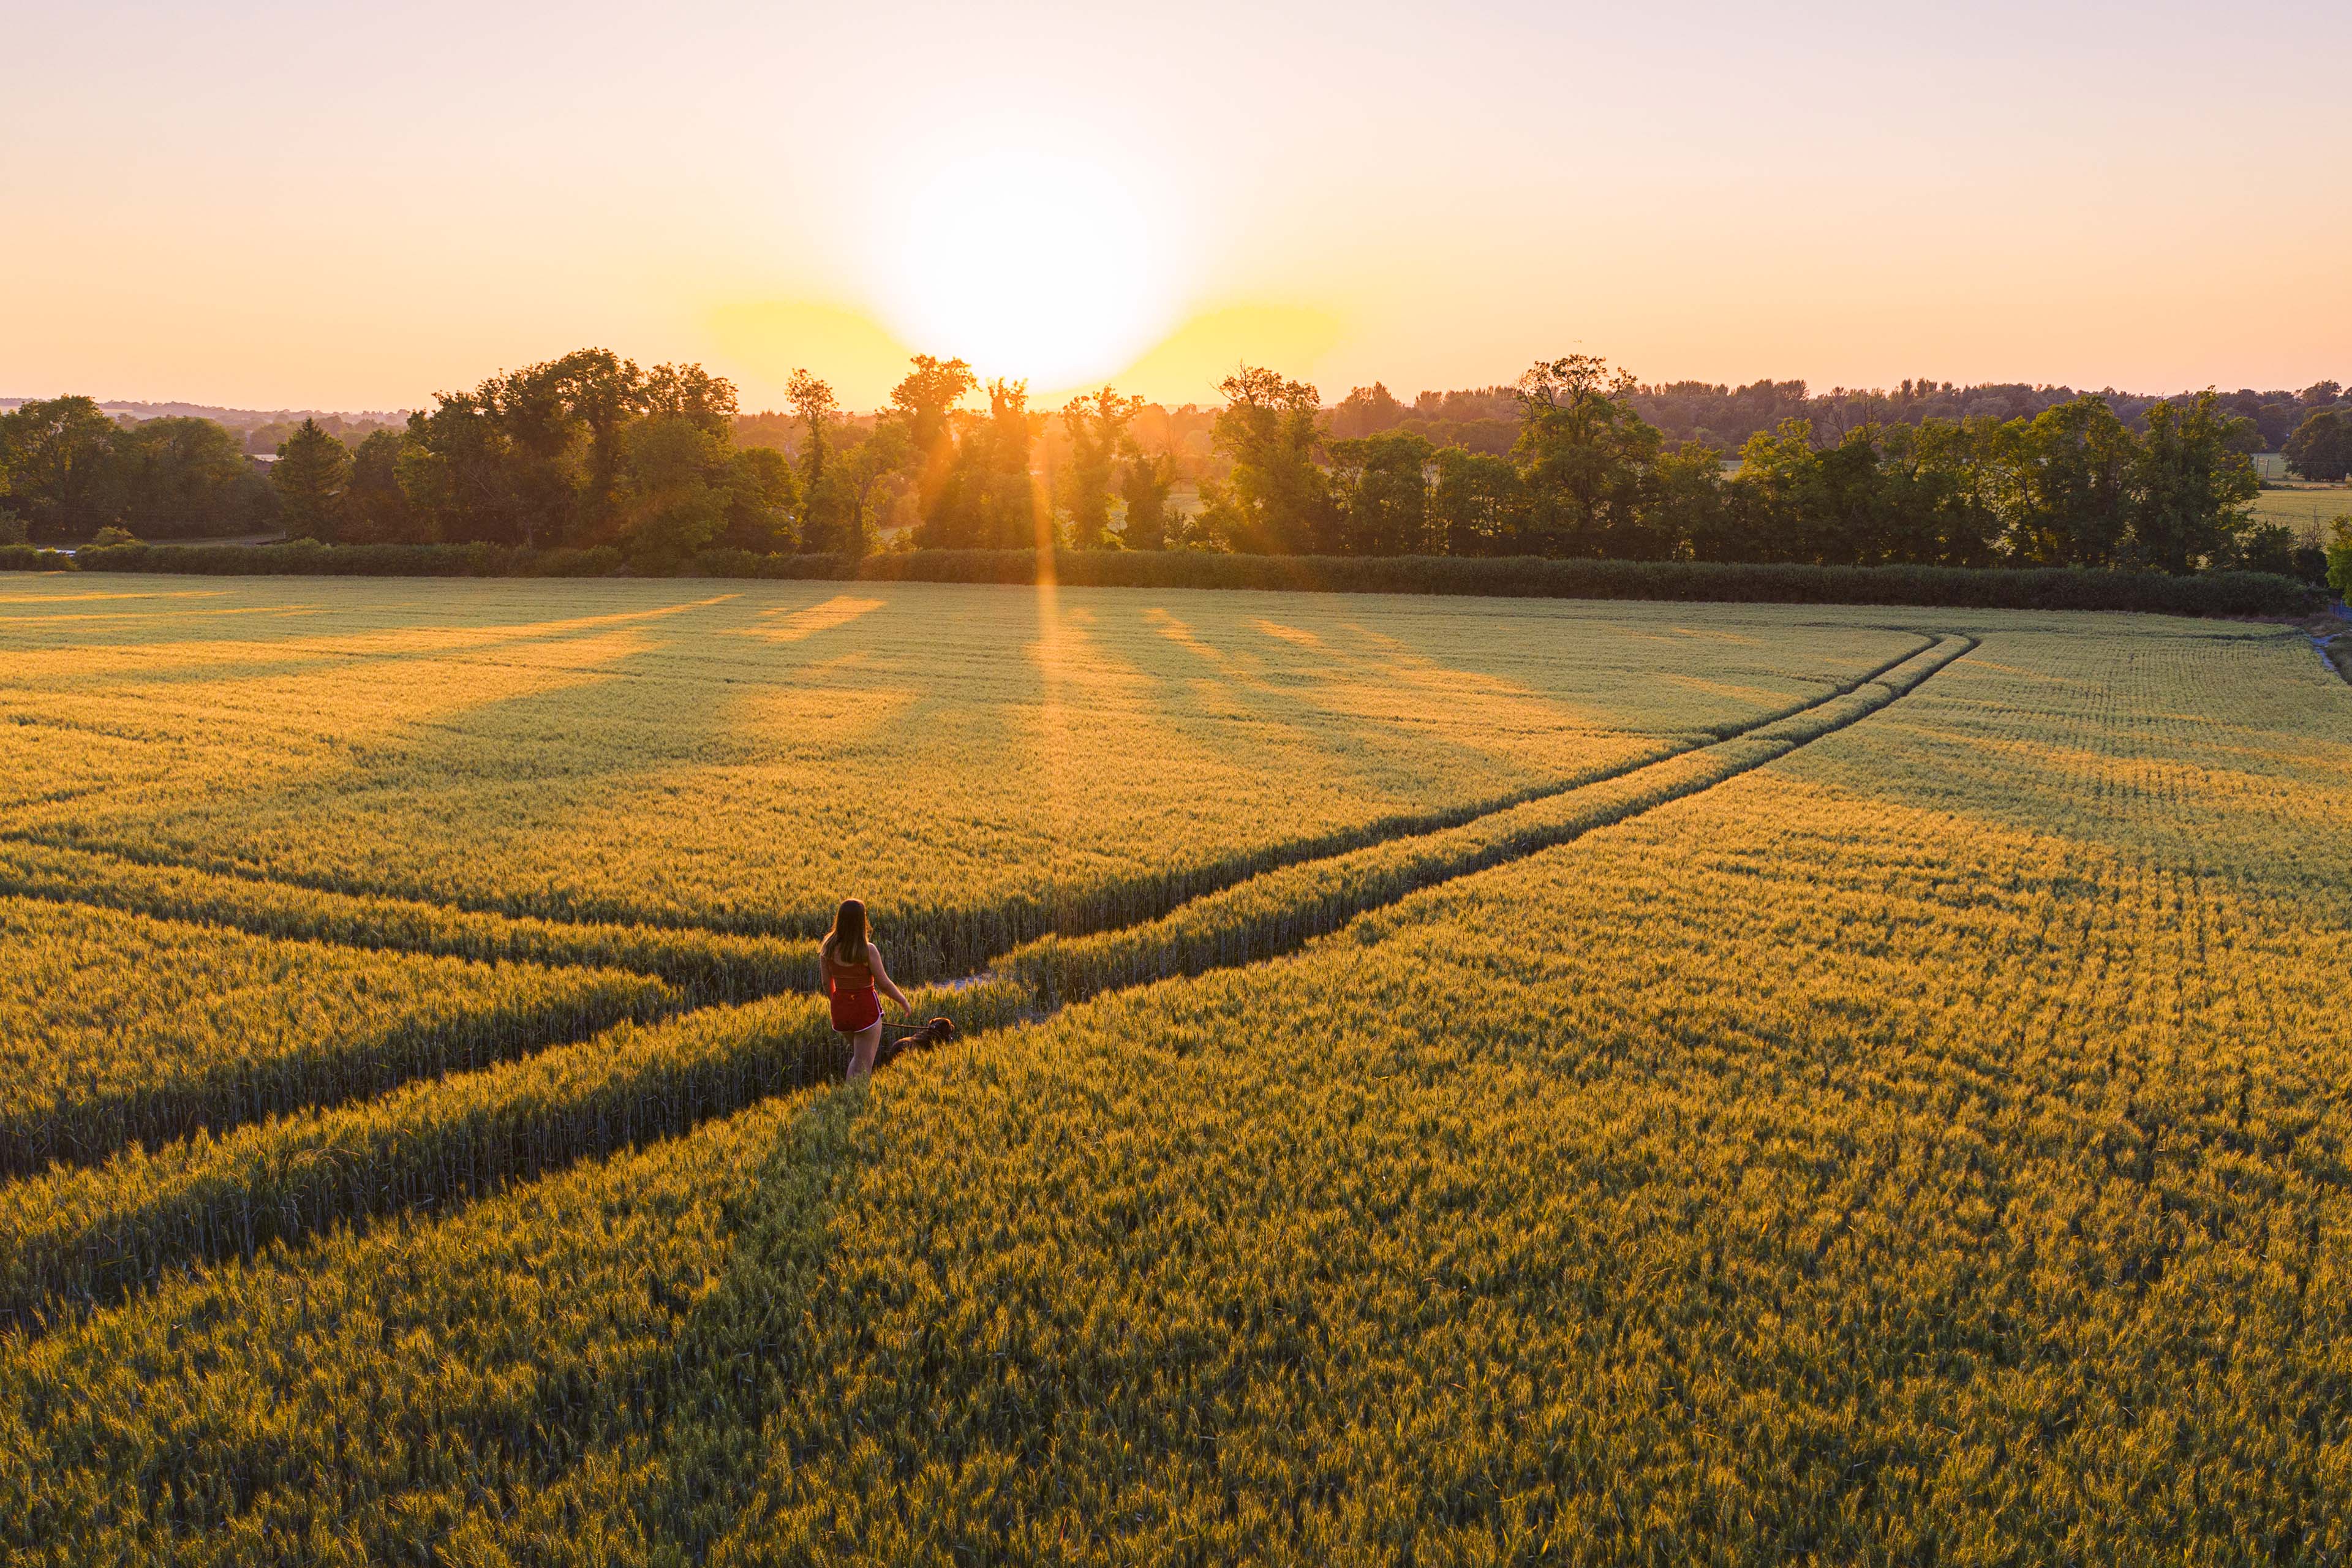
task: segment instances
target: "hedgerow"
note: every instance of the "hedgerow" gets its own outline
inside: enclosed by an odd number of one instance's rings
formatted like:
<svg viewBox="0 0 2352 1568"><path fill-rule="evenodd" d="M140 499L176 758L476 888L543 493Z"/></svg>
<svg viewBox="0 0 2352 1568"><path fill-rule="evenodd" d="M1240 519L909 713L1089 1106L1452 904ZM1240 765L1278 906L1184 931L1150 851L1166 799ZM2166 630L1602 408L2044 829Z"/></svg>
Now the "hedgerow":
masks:
<svg viewBox="0 0 2352 1568"><path fill-rule="evenodd" d="M2226 570L2186 575L2085 568L1991 568L1622 561L1546 558L1266 556L1201 551L922 551L882 552L850 563L832 556L708 551L692 558L680 574L717 578L1030 584L1045 580L1068 585L1769 604L1906 605L1948 607L2135 611L2196 616L2292 616L2317 607L2322 592L2285 575ZM261 546L129 544L81 550L70 563L89 571L255 575L499 576L608 576L628 569L617 551L530 550L486 544L328 546L307 541ZM54 569L68 559L40 552L41 560L0 553L0 568Z"/></svg>

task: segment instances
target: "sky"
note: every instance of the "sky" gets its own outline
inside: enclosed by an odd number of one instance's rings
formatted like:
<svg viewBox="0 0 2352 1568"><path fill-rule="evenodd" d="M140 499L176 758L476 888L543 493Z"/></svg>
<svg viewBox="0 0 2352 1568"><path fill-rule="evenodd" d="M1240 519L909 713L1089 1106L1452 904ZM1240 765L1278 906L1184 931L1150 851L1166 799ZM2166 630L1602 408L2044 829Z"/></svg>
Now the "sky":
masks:
<svg viewBox="0 0 2352 1568"><path fill-rule="evenodd" d="M1510 381L1536 359L1596 353L1651 382L1805 378L1816 387L2002 380L2151 391L2352 381L2352 163L2344 155L2352 5L2311 0L1987 3L1311 5L607 4L150 5L4 1L7 46L0 54L0 395L191 401L251 408L392 409L592 343L644 363L694 360L736 381L747 410L777 405L795 366L828 378L853 408L879 404L914 351L965 357L983 374L1025 377L1041 400L1106 381L1164 402L1214 403L1216 380L1246 359L1316 383L1328 401L1378 378L1399 394Z"/></svg>

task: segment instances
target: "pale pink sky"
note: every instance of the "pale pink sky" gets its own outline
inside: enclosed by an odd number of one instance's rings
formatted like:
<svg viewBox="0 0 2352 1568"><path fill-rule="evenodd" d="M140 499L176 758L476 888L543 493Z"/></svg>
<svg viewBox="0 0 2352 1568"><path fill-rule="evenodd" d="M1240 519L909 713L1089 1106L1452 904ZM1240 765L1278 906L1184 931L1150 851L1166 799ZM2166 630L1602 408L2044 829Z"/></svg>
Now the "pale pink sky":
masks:
<svg viewBox="0 0 2352 1568"><path fill-rule="evenodd" d="M177 398L249 406L392 407L590 342L648 362L698 358L767 405L795 364L831 377L853 405L879 400L909 347L963 356L1050 391L1107 377L1168 401L1210 401L1217 373L1246 354L1339 393L1378 376L1401 393L1508 380L1535 357L1598 352L1649 380L1805 376L1816 384L2017 379L2157 390L2352 379L2352 179L2342 153L2352 6L2304 3L1700 4L1049 5L599 4L173 6L97 3L15 15L0 72L11 130L0 173L0 395Z"/></svg>

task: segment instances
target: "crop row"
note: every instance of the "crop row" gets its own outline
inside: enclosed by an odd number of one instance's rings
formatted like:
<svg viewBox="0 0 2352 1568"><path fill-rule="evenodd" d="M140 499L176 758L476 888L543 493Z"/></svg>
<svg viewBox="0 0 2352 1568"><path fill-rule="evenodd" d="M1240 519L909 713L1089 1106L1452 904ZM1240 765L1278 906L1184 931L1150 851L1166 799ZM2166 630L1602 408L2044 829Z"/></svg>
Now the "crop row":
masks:
<svg viewBox="0 0 2352 1568"><path fill-rule="evenodd" d="M336 892L18 840L0 840L0 894L104 907L170 920L212 923L263 936L503 963L619 969L659 977L690 1004L738 1002L814 984L814 958L805 943L712 931L624 925L579 924L469 911L412 900Z"/></svg>
<svg viewBox="0 0 2352 1568"><path fill-rule="evenodd" d="M0 1338L0 1561L51 1568L102 1562L219 1564L499 1562L467 1551L468 1504L521 1509L596 1436L642 1431L659 1410L685 1326L726 1268L729 1224L810 1096L784 1094L680 1138L521 1186L439 1221L340 1230L302 1249L223 1267L51 1336Z"/></svg>
<svg viewBox="0 0 2352 1568"><path fill-rule="evenodd" d="M1719 784L1874 712L1977 645L1972 638L1952 636L1861 688L1717 744L1675 756L1597 784L1496 812L1448 830L1391 840L1345 855L1284 868L1192 901L1158 921L1087 936L1050 936L1024 945L998 961L998 970L1027 985L1047 1006L1085 999L1105 990L1246 963L1282 954L1422 888L1515 859Z"/></svg>
<svg viewBox="0 0 2352 1568"><path fill-rule="evenodd" d="M0 897L0 1177L28 1174L51 1163L94 1163L131 1142L157 1143L286 1111L363 1098L411 1079L473 1069L672 1008L676 994L659 982L614 969L545 969L281 942L85 906Z"/></svg>
<svg viewBox="0 0 2352 1568"><path fill-rule="evenodd" d="M710 1118L838 1072L846 1058L824 1003L805 995L703 1010L646 1026L626 1022L585 1041L480 1071L408 1086L367 1102L284 1116L148 1150L130 1148L101 1166L61 1169L0 1187L0 1322L31 1324L153 1284L173 1267L247 1256L341 1221L459 1203L587 1157L678 1134ZM1003 983L912 994L919 1011L952 1017L964 1031L1001 1026L1017 1016L1023 997Z"/></svg>

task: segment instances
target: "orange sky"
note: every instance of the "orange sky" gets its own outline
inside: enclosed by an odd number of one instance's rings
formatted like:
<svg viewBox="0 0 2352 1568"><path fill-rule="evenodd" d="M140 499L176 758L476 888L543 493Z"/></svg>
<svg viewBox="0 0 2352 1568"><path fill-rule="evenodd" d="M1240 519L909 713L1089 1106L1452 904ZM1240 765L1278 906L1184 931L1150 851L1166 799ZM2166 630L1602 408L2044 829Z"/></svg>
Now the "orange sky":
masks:
<svg viewBox="0 0 2352 1568"><path fill-rule="evenodd" d="M0 75L13 134L0 174L0 395L174 398L246 406L392 407L590 342L648 362L697 358L768 405L796 364L830 377L852 406L878 402L915 347L1032 380L1042 395L1107 378L1165 401L1211 401L1219 374L1245 357L1317 381L1328 398L1378 376L1399 393L1509 380L1537 356L1598 352L1649 380L1805 377L1816 385L2014 379L2158 390L2352 380L2352 194L2339 143L2352 7L2314 4L1660 5L1181 6L677 5L659 9L578 4L160 8L97 3L14 18Z"/></svg>

